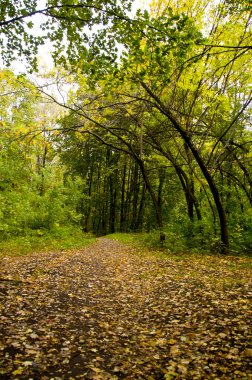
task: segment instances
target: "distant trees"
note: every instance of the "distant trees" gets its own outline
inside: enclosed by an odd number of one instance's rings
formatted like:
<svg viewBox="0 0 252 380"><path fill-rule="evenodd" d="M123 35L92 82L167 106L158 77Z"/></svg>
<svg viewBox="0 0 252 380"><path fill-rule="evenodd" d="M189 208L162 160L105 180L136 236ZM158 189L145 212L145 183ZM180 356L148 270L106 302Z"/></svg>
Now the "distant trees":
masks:
<svg viewBox="0 0 252 380"><path fill-rule="evenodd" d="M235 246L237 239L248 246L249 224L251 217L251 169L249 162L251 155L251 13L245 0L236 5L231 1L208 2L201 0L197 5L189 0L183 3L173 0L165 2L152 1L150 13L138 11L135 16L128 17L129 2L121 2L120 6L113 3L57 3L48 1L44 10L38 10L36 2L32 2L27 12L20 6L11 13L10 1L4 9L4 20L0 26L9 39L23 45L22 39L17 35L16 24L24 34L31 25L24 26L28 15L43 14L49 31L43 36L54 41L54 61L70 69L74 85L68 100L63 102L49 94L49 99L65 109L65 116L57 121L58 134L51 146L57 149L67 169L63 178L74 178L78 195L77 208L83 230L92 230L98 233L158 228L161 241L172 228L179 230L189 243L199 237L201 246L209 241L224 253L228 251L230 243L229 231L231 230L231 245ZM95 24L101 25L92 36L84 27ZM11 35L5 29L5 25L11 25ZM35 47L43 41L29 41ZM10 53L5 52L6 62ZM43 184L39 189L43 195ZM44 150L44 160L48 153Z"/></svg>
<svg viewBox="0 0 252 380"><path fill-rule="evenodd" d="M78 222L78 216L75 210L76 206L74 199L70 198L69 191L72 197L75 191L74 186L63 182L63 168L59 163L52 145L52 138L47 128L51 129L53 120L50 116L55 117L55 112L51 111L51 116L49 108L44 109L38 92L35 86L23 76L17 76L8 70L1 70L0 75L0 94L1 98L0 107L0 240L13 236L25 235L26 233L43 234L43 231L50 230L60 225Z"/></svg>

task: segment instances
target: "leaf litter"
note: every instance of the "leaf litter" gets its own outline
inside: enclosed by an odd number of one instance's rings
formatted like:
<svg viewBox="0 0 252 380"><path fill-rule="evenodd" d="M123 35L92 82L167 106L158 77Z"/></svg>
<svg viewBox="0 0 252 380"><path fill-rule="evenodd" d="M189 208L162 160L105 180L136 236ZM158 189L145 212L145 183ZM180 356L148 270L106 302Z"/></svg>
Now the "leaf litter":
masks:
<svg viewBox="0 0 252 380"><path fill-rule="evenodd" d="M3 257L2 264L0 290L1 303L0 320L0 378L4 380L10 379L35 380L85 379L102 380L135 379L151 380L168 379L252 379L251 312L250 300L251 296L250 278L251 272L246 259L208 256L186 258L169 256L161 259L159 255L150 254L105 238L100 238L96 243L83 249L63 252L50 252L22 257Z"/></svg>

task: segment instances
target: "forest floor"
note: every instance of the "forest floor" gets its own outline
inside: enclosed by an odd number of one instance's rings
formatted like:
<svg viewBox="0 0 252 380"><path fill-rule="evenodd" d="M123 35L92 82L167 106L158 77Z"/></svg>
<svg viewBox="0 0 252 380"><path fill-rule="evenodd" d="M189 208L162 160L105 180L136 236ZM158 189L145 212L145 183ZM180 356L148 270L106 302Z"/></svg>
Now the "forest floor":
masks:
<svg viewBox="0 0 252 380"><path fill-rule="evenodd" d="M28 256L1 258L0 291L2 308L0 314L0 379L39 379L43 380L78 379L108 380L125 379L143 379L147 380L170 379L252 379L251 361L252 357L251 336L251 312L249 283L251 274L249 259L236 257L167 255L163 257L136 249L106 238L100 238L93 244L82 249L60 252L34 253Z"/></svg>

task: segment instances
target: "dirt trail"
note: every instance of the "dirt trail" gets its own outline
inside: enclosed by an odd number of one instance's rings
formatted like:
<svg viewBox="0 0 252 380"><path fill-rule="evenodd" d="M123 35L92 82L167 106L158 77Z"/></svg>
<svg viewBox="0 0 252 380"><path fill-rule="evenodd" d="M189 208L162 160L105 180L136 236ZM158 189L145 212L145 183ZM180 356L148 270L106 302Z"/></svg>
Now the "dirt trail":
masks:
<svg viewBox="0 0 252 380"><path fill-rule="evenodd" d="M237 258L231 271L227 259L208 258L208 261L172 257L162 260L146 254L141 255L136 250L106 238L101 238L93 245L80 250L39 254L23 257L6 257L2 260L0 277L11 281L0 281L0 293L2 308L0 312L0 379L39 379L43 380L88 379L100 380L135 379L153 380L166 379L252 379L250 364L252 355L250 321L251 315L249 281L249 272Z"/></svg>

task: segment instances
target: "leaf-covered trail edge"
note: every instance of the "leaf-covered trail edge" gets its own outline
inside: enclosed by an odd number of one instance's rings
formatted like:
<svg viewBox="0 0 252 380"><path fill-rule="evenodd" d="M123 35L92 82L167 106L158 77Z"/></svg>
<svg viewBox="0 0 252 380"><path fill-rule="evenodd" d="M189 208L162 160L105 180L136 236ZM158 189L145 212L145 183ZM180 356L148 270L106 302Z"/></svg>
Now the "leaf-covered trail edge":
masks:
<svg viewBox="0 0 252 380"><path fill-rule="evenodd" d="M250 285L251 273L247 261L241 258L224 258L207 256L200 258L171 257L163 258L145 253L107 238L99 238L96 243L82 249L63 252L51 252L22 257L4 257L1 261L1 278L9 280L0 282L1 309L0 316L0 379L7 379L92 379L96 380L137 379L252 379L252 371L250 365L252 353L251 340L251 289Z"/></svg>

